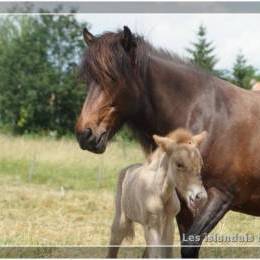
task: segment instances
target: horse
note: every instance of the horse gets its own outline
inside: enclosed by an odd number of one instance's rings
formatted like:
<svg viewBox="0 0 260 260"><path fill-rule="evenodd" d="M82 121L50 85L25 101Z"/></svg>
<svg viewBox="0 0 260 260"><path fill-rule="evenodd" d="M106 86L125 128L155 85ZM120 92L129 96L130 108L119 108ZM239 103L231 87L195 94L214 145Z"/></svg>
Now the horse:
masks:
<svg viewBox="0 0 260 260"><path fill-rule="evenodd" d="M85 29L83 35L88 47L83 55L80 70L81 77L87 81L88 93L77 121L75 128L75 133L81 148L96 153L104 153L108 142L125 123L135 134L137 139L148 157L156 147L153 138L154 134L165 135L169 132L180 127L189 129L194 135L205 129L208 133L207 139L200 148L204 164L201 174L203 182L208 194L208 199L205 206L195 218L181 199L181 212L176 216L181 239L181 257L198 257L200 248L204 238L216 225L229 210L256 216L260 216L260 161L258 155L260 151L260 96L255 92L242 89L199 68L168 51L155 48L140 35L132 33L126 25L123 29L115 32L106 32L101 35L95 36Z"/></svg>
<svg viewBox="0 0 260 260"><path fill-rule="evenodd" d="M207 200L207 193L202 183L200 174L203 163L200 153L197 147L203 142L206 137L206 131L194 136L190 132L184 129L177 129L169 134L165 137L154 135L153 138L158 147L154 152L149 160L139 166L131 166L121 172L119 176L116 197L116 209L111 231L110 245L108 253L108 258L113 258L117 257L118 249L124 238L128 237L133 238L134 234L133 221L141 224L144 230L145 239L148 246L153 246L147 248L147 256L151 258L166 257L172 257L172 249L174 234L174 228L173 221L180 209L180 203L176 191L177 190L193 213L199 212ZM154 247L159 245L161 247Z"/></svg>

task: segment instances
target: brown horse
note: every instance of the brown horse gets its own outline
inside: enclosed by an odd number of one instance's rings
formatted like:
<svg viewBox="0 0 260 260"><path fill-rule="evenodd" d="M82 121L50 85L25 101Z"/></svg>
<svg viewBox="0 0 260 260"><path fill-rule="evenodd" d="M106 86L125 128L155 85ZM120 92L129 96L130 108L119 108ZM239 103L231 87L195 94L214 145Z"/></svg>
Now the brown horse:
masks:
<svg viewBox="0 0 260 260"><path fill-rule="evenodd" d="M104 152L108 141L119 129L125 122L136 133L137 138L148 155L156 148L152 138L153 134L164 135L174 129L181 127L188 128L195 134L205 130L209 133L207 140L200 149L205 164L202 173L202 179L208 193L208 202L195 219L184 204L178 216L178 224L181 236L187 238L181 243L190 247L182 247L182 257L198 257L199 248L205 235L212 230L227 211L232 210L259 216L260 212L260 161L258 155L260 151L260 96L251 91L243 90L233 85L197 68L193 65L184 62L176 56L162 50L156 50L140 36L132 34L128 27L124 27L124 31L108 32L96 37L84 29L84 37L88 46L82 64L82 73L86 77L89 90L76 126L76 134L81 148L97 153ZM200 239L186 239L193 236Z"/></svg>

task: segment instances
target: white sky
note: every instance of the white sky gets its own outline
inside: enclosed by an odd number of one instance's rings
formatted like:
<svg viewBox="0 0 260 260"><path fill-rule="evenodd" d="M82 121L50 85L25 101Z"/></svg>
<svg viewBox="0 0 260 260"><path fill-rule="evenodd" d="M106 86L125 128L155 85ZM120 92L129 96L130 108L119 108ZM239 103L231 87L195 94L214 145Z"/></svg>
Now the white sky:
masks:
<svg viewBox="0 0 260 260"><path fill-rule="evenodd" d="M195 40L195 36L198 26L202 23L207 27L208 33L208 39L214 42L216 49L215 53L219 60L217 67L223 69L230 69L239 50L245 55L249 63L253 65L260 71L260 14L76 14L79 20L91 23L91 33L98 34L108 30L114 30L121 28L125 25L129 26L132 31L142 34L156 46L164 47L179 54L181 56L185 56L185 48L190 46L189 43Z"/></svg>

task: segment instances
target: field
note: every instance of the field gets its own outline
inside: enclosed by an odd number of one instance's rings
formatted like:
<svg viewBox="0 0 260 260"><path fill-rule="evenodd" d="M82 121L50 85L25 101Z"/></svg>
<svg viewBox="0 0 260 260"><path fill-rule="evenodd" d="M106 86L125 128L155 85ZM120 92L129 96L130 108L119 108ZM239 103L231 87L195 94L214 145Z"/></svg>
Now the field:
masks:
<svg viewBox="0 0 260 260"><path fill-rule="evenodd" d="M119 141L111 143L104 155L96 155L80 150L75 140L71 139L64 139L56 140L48 138L16 137L0 135L0 188L1 192L0 203L0 245L103 245L107 245L113 213L113 202L117 173L124 167L132 163L141 162L143 157L140 147L136 144ZM256 218L232 212L229 212L212 233L219 236L251 234L255 238L252 243L240 242L235 245L258 245L257 237L260 229L260 221ZM137 226L136 236L132 244L137 245L144 245L141 228ZM175 242L178 246L179 238L176 230ZM209 241L206 245L213 245ZM226 245L231 243L223 243Z"/></svg>

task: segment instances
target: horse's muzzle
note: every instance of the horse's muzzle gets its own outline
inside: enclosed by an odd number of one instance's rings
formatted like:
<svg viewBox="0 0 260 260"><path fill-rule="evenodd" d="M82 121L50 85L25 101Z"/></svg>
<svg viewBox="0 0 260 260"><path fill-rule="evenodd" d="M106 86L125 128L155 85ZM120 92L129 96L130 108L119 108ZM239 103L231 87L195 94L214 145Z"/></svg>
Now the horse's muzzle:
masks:
<svg viewBox="0 0 260 260"><path fill-rule="evenodd" d="M86 150L99 154L104 152L106 148L108 137L108 132L104 132L97 136L93 134L92 130L89 127L82 132L76 134L77 139L79 143L81 149Z"/></svg>

